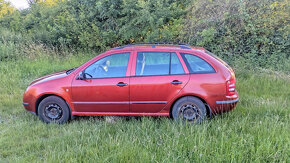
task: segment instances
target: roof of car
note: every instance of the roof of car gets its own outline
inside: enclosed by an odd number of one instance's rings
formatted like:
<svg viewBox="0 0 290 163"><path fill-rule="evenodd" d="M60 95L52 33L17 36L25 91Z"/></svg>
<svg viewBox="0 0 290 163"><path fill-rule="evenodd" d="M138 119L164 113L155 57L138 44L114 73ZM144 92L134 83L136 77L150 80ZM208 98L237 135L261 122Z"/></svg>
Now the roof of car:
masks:
<svg viewBox="0 0 290 163"><path fill-rule="evenodd" d="M130 44L114 48L112 50L126 49L131 48L166 48L183 49L194 50L205 51L205 49L201 47L196 47L186 44L177 43L173 44L167 43L137 43L135 44Z"/></svg>

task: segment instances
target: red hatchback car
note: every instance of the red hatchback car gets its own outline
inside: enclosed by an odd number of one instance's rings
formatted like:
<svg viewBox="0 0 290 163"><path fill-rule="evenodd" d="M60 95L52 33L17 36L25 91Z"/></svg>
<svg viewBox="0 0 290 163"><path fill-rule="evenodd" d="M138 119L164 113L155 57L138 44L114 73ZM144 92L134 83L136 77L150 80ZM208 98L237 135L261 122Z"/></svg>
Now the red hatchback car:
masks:
<svg viewBox="0 0 290 163"><path fill-rule="evenodd" d="M174 45L166 44L133 44L111 49L96 57L79 67L72 69L55 73L41 77L32 82L24 93L23 102L24 107L29 111L39 116L41 120L47 123L53 122L58 123L65 123L75 115L129 116L169 116L176 120L181 120L199 123L206 119L210 115L224 112L232 110L236 105L238 101L238 94L235 88L235 76L233 70L223 61L211 53L202 48L181 44Z"/></svg>

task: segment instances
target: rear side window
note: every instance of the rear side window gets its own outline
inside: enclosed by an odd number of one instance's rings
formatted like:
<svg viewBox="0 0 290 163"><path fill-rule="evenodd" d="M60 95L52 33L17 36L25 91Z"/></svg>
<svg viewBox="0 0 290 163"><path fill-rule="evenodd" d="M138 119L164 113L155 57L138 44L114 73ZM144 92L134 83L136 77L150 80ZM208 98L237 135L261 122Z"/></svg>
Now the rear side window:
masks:
<svg viewBox="0 0 290 163"><path fill-rule="evenodd" d="M181 54L181 55L188 68L190 72L190 73L194 73L198 74L203 73L214 73L215 71L213 67L207 62L201 58L197 56L192 54L182 53Z"/></svg>
<svg viewBox="0 0 290 163"><path fill-rule="evenodd" d="M171 67L170 71L171 69L171 74L183 74L185 73L181 63L176 53L171 53Z"/></svg>
<svg viewBox="0 0 290 163"><path fill-rule="evenodd" d="M137 55L136 74L136 76L147 76L160 75L179 74L184 74L184 71L182 66L176 54L177 53L163 52L138 52Z"/></svg>

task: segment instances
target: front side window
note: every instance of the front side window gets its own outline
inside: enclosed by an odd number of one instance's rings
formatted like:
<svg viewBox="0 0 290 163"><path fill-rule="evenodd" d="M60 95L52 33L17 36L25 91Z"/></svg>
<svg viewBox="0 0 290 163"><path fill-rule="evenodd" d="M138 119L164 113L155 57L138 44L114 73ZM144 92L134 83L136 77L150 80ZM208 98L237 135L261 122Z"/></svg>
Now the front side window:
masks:
<svg viewBox="0 0 290 163"><path fill-rule="evenodd" d="M104 78L121 77L125 77L126 75L128 62L129 60L130 53L119 53L117 54L113 54L105 57L97 61L86 68L84 72L85 72L86 78Z"/></svg>
<svg viewBox="0 0 290 163"><path fill-rule="evenodd" d="M213 67L208 63L204 60L199 57L192 54L182 53L181 54L181 55L188 68L191 74L192 73L198 73L196 74L203 73L214 73L215 71Z"/></svg>
<svg viewBox="0 0 290 163"><path fill-rule="evenodd" d="M136 74L136 76L145 76L160 75L179 74L184 74L184 71L182 66L176 54L177 53L163 52L138 52L137 55Z"/></svg>

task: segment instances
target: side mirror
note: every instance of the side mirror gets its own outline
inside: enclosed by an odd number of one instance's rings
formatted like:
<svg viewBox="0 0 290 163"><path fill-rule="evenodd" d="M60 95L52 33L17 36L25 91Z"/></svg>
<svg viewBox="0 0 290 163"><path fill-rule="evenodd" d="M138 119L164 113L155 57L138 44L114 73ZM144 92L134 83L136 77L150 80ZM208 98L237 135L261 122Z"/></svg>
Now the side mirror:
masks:
<svg viewBox="0 0 290 163"><path fill-rule="evenodd" d="M84 72L80 72L76 79L79 80L85 80L86 76L85 78L85 73Z"/></svg>

